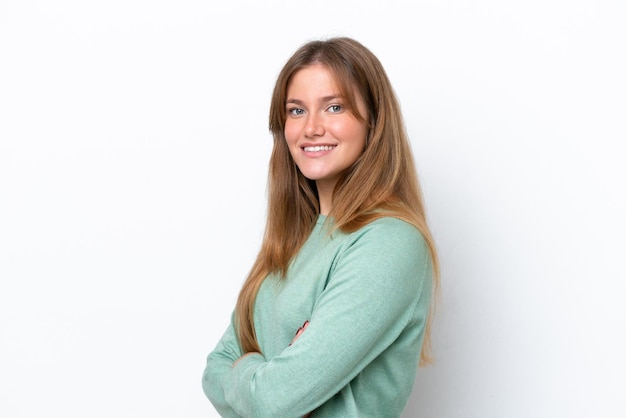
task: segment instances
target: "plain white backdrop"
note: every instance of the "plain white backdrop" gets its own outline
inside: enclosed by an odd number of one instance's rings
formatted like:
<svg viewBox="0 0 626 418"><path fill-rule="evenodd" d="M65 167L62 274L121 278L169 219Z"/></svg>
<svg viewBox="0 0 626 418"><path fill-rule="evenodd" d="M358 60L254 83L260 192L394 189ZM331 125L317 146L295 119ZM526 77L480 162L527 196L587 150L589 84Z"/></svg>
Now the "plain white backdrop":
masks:
<svg viewBox="0 0 626 418"><path fill-rule="evenodd" d="M297 47L310 39L346 34L364 43L381 59L401 101L441 259L443 287L434 332L435 365L420 370L406 416L432 418L623 417L625 361L624 246L626 209L624 153L626 104L625 5L619 1L343 1L294 2L280 1L60 1L0 0L0 417L217 417L201 391L200 379L206 357L225 329L239 289L259 247L265 215L265 183L271 140L267 127L268 102L278 70Z"/></svg>

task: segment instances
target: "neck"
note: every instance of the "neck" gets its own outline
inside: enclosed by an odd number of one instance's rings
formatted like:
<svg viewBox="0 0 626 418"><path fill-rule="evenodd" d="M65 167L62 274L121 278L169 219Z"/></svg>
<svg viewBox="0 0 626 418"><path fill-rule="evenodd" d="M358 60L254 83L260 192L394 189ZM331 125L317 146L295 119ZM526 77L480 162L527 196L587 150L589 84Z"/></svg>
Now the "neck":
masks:
<svg viewBox="0 0 626 418"><path fill-rule="evenodd" d="M328 215L332 206L332 196L334 188L334 183L330 184L325 182L316 181L320 207L320 214L324 215Z"/></svg>

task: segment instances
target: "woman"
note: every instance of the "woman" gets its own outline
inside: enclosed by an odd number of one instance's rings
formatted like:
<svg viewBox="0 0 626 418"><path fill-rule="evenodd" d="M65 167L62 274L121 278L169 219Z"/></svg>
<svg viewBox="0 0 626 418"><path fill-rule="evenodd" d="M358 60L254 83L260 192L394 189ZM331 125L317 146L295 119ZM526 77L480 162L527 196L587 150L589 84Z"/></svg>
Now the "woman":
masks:
<svg viewBox="0 0 626 418"><path fill-rule="evenodd" d="M203 378L203 390L221 415L225 417L327 417L400 417L411 392L419 360L428 362L431 295L437 276L436 251L427 224L411 153L398 104L380 61L360 43L346 37L305 43L286 63L276 82L270 109L270 128L275 140L270 162L268 219L261 249L239 296L232 323L208 359Z"/></svg>

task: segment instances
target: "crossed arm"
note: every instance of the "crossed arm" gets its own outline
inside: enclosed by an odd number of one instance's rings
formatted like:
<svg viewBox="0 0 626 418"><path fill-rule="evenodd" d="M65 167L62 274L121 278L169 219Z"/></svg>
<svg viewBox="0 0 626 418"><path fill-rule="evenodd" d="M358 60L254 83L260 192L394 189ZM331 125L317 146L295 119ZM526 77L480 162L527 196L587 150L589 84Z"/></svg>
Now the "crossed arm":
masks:
<svg viewBox="0 0 626 418"><path fill-rule="evenodd" d="M275 357L267 359L260 353L242 354L232 324L208 358L203 380L203 389L222 417L302 417L314 410L343 388L396 340L413 316L414 310L428 305L420 296L427 273L428 256L422 241L405 243L409 253L398 247L396 236L391 247L388 241L372 239L364 241L342 255L332 278L317 301L309 322L298 330L291 344ZM376 255L376 263L363 263L363 258ZM415 255L415 248L421 245L423 253Z"/></svg>

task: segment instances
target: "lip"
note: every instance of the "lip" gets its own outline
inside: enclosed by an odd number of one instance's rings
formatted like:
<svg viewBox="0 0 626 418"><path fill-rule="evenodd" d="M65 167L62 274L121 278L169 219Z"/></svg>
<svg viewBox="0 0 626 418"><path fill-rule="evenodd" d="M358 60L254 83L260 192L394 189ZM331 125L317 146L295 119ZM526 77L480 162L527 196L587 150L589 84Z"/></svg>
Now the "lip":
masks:
<svg viewBox="0 0 626 418"><path fill-rule="evenodd" d="M333 151L337 146L337 144L319 143L305 143L300 145L300 148L305 155L311 157L318 157L323 156ZM313 148L314 150L310 149Z"/></svg>

